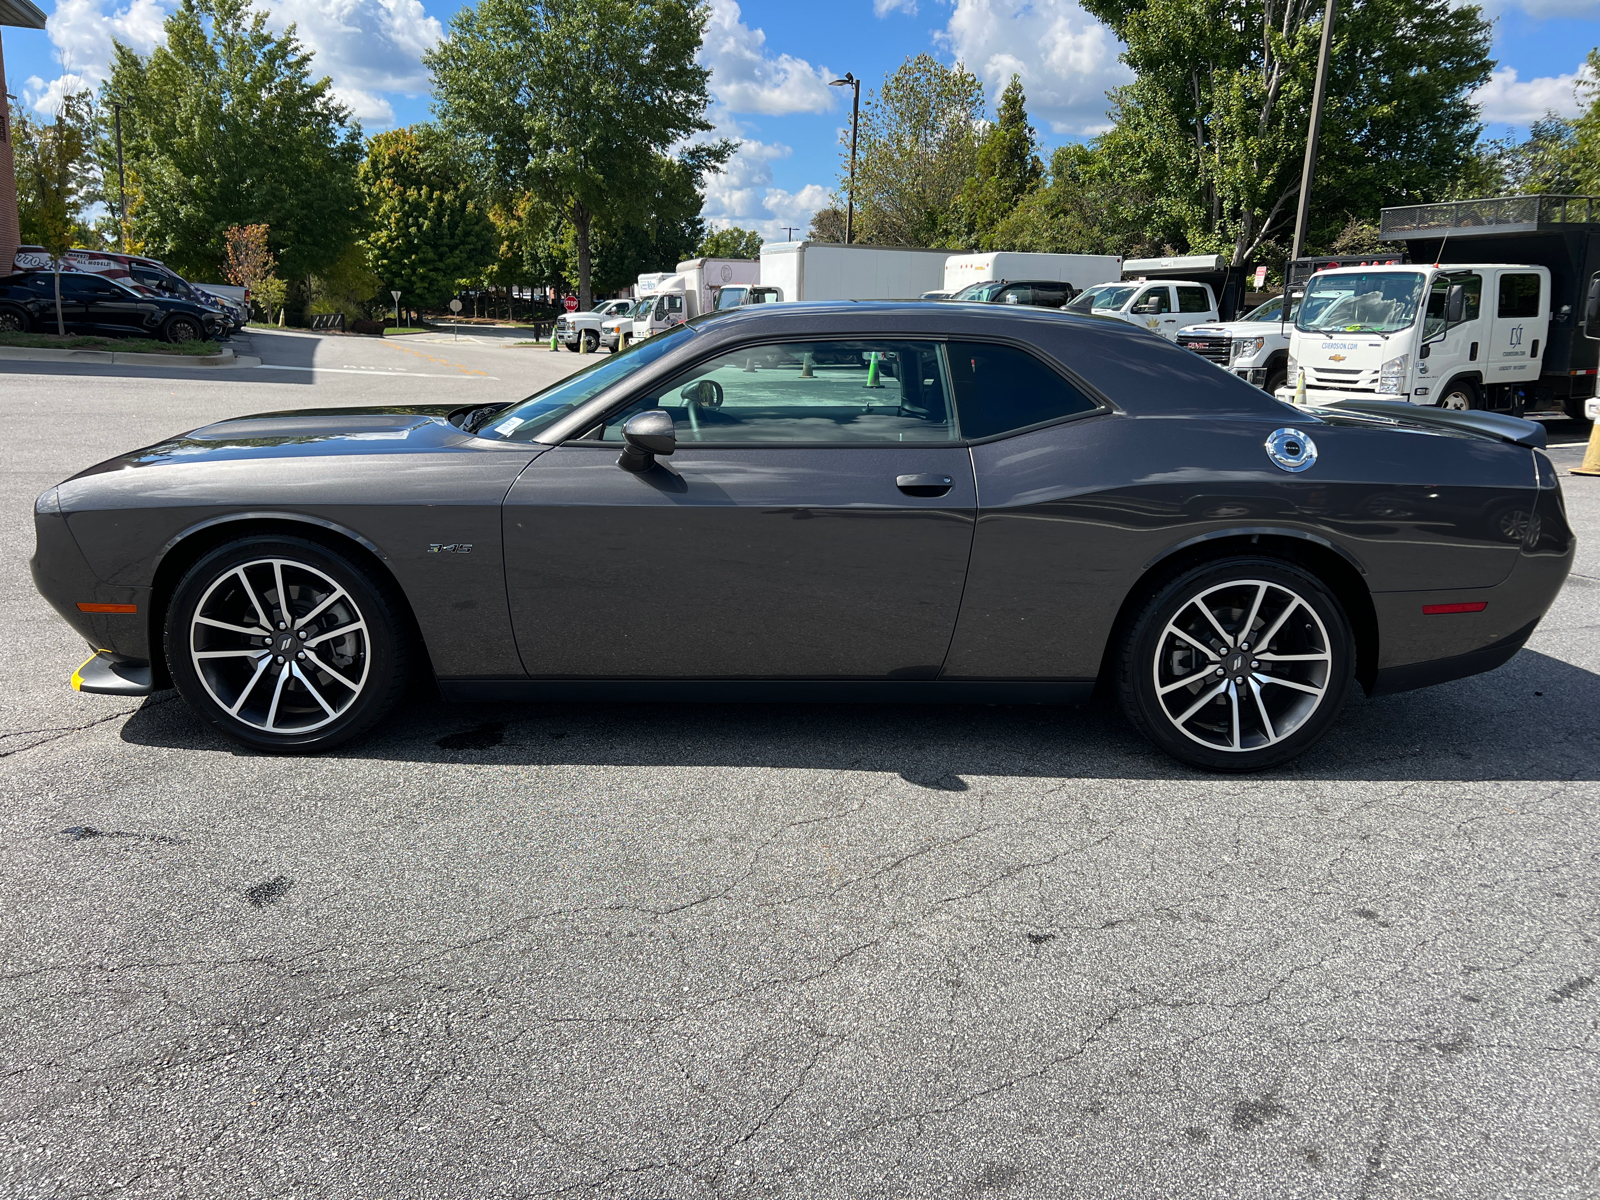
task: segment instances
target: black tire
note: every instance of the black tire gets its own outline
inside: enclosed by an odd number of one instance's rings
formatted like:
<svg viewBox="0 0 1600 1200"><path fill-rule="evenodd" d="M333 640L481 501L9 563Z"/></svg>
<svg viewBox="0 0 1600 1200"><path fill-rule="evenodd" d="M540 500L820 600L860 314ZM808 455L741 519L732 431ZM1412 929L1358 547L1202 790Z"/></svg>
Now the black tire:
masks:
<svg viewBox="0 0 1600 1200"><path fill-rule="evenodd" d="M413 651L410 619L393 585L337 550L313 540L287 535L256 535L225 544L196 561L179 582L166 613L164 639L167 667L175 686L195 712L229 738L253 749L281 753L318 753L360 735L386 715L409 685ZM288 599L289 618L280 622L277 579ZM256 635L264 617L274 628Z"/></svg>
<svg viewBox="0 0 1600 1200"><path fill-rule="evenodd" d="M1130 620L1117 664L1116 689L1123 710L1135 727L1160 749L1183 763L1211 770L1237 772L1268 768L1298 756L1323 737L1346 700L1354 673L1355 649L1349 621L1338 601L1315 575L1279 559L1250 556L1211 561L1186 570L1157 588ZM1321 656L1321 661L1264 661L1262 647L1239 635L1247 618L1256 636L1270 635L1268 655ZM1232 643L1223 643L1195 605L1202 597ZM1209 643L1209 649L1196 648L1179 629Z"/></svg>
<svg viewBox="0 0 1600 1200"><path fill-rule="evenodd" d="M590 330L584 332L580 335L588 353L597 353L599 347L600 341L598 332Z"/></svg>
<svg viewBox="0 0 1600 1200"><path fill-rule="evenodd" d="M576 352L578 348L578 344L575 340L574 342L562 342L560 343L563 349L572 352Z"/></svg>
<svg viewBox="0 0 1600 1200"><path fill-rule="evenodd" d="M1581 423L1585 425L1591 425L1592 423L1585 413L1585 409L1587 398L1577 397L1568 397L1562 401L1562 409L1567 418Z"/></svg>
<svg viewBox="0 0 1600 1200"><path fill-rule="evenodd" d="M1466 379L1451 380L1441 391L1436 406L1444 409L1465 410L1476 410L1482 408L1481 396L1478 388L1473 381Z"/></svg>
<svg viewBox="0 0 1600 1200"><path fill-rule="evenodd" d="M27 313L21 309L7 305L0 307L0 332L7 332L24 333L30 331L32 323Z"/></svg>
<svg viewBox="0 0 1600 1200"><path fill-rule="evenodd" d="M180 344L204 339L204 332L199 322L192 318L181 315L169 317L161 328L161 339L169 343Z"/></svg>
<svg viewBox="0 0 1600 1200"><path fill-rule="evenodd" d="M1264 388L1269 395L1274 395L1278 389L1287 385L1288 379L1287 363L1281 363L1268 368Z"/></svg>

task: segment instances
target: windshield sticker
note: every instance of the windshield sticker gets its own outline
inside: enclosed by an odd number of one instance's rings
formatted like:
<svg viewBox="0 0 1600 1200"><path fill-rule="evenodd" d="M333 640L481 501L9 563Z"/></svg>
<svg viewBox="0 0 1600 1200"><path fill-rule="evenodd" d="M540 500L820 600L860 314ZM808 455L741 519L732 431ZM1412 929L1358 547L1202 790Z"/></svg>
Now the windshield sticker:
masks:
<svg viewBox="0 0 1600 1200"><path fill-rule="evenodd" d="M495 426L495 431L503 436L508 436L524 423L524 418L511 418Z"/></svg>

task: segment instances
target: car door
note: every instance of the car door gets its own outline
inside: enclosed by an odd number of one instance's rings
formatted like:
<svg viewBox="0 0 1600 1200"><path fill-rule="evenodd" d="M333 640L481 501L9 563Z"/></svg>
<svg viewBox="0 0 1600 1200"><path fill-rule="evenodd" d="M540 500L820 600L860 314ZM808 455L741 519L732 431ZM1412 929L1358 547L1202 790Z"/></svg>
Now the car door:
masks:
<svg viewBox="0 0 1600 1200"><path fill-rule="evenodd" d="M63 271L60 275L60 316L68 332L79 333L96 333L90 313L89 303L98 282L93 277L80 273ZM53 277L44 279L45 309L43 315L46 329L53 332L56 322L56 296Z"/></svg>
<svg viewBox="0 0 1600 1200"><path fill-rule="evenodd" d="M910 339L742 343L633 398L595 429L536 458L507 495L504 518L508 590L517 641L526 669L535 678L934 679L944 660L960 604L977 507L969 451L960 444L937 342ZM677 450L638 475L618 466L622 425L631 415L660 406L673 416Z"/></svg>
<svg viewBox="0 0 1600 1200"><path fill-rule="evenodd" d="M84 292L84 325L95 332L117 336L123 336L142 330L149 303L132 291L108 279L86 275L87 286Z"/></svg>
<svg viewBox="0 0 1600 1200"><path fill-rule="evenodd" d="M1134 300L1129 308L1134 322L1175 342L1177 332L1177 321L1170 285L1164 284L1148 285Z"/></svg>
<svg viewBox="0 0 1600 1200"><path fill-rule="evenodd" d="M1418 367L1424 379L1432 381L1430 403L1453 378L1464 373L1477 373L1483 371L1483 350L1488 340L1489 322L1483 319L1482 276L1476 273L1463 272L1436 276L1429 295L1425 329L1427 359ZM1462 319L1453 323L1447 321L1448 293L1451 285L1462 285L1465 294Z"/></svg>
<svg viewBox="0 0 1600 1200"><path fill-rule="evenodd" d="M1219 315L1215 308L1209 288L1202 285L1181 285L1175 285L1178 304L1177 322L1175 326L1174 338L1177 331L1190 326L1217 320Z"/></svg>
<svg viewBox="0 0 1600 1200"><path fill-rule="evenodd" d="M1486 355L1485 381L1493 383L1537 379L1548 328L1548 287L1541 272L1504 270L1490 275L1494 305L1493 320Z"/></svg>

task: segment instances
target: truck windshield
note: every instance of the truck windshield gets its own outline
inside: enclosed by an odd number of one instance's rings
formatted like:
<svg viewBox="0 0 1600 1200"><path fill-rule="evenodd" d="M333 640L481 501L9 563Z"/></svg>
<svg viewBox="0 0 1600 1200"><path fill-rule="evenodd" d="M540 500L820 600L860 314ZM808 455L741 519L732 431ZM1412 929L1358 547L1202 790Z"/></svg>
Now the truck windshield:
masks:
<svg viewBox="0 0 1600 1200"><path fill-rule="evenodd" d="M1246 322L1264 322L1279 323L1283 318L1283 310L1284 298L1280 296L1266 302L1239 319ZM1298 301L1290 301L1289 318L1292 320L1298 307Z"/></svg>
<svg viewBox="0 0 1600 1200"><path fill-rule="evenodd" d="M955 293L951 300L964 301L989 302L997 291L1004 286L1004 282L992 281L985 281L968 285Z"/></svg>
<svg viewBox="0 0 1600 1200"><path fill-rule="evenodd" d="M484 427L470 430L478 436L523 442L534 440L538 433L591 399L674 350L694 334L690 326L680 325L614 354L511 407L491 414L484 419Z"/></svg>
<svg viewBox="0 0 1600 1200"><path fill-rule="evenodd" d="M1067 305L1066 310L1070 312L1085 313L1120 310L1133 295L1139 285L1100 285L1086 290Z"/></svg>
<svg viewBox="0 0 1600 1200"><path fill-rule="evenodd" d="M1332 272L1312 276L1295 326L1299 331L1324 333L1347 332L1394 332L1414 324L1423 291L1423 275L1415 272Z"/></svg>
<svg viewBox="0 0 1600 1200"><path fill-rule="evenodd" d="M747 301L748 289L741 287L724 287L718 294L715 309L719 311L731 309L744 305Z"/></svg>

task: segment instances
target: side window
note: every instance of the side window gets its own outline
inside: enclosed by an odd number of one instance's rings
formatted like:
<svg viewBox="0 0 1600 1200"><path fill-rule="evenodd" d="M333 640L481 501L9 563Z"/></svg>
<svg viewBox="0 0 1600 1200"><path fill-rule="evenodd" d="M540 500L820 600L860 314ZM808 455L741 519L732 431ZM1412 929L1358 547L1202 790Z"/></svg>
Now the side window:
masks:
<svg viewBox="0 0 1600 1200"><path fill-rule="evenodd" d="M753 345L726 352L699 365L608 418L600 436L607 442L622 441L621 426L635 413L659 407L672 414L679 444L933 444L954 442L956 435L935 342L855 340Z"/></svg>
<svg viewBox="0 0 1600 1200"><path fill-rule="evenodd" d="M1025 283L1007 286L999 298L1002 303L1025 305L1033 304L1034 289Z"/></svg>
<svg viewBox="0 0 1600 1200"><path fill-rule="evenodd" d="M1483 282L1482 277L1474 274L1455 278L1464 287L1465 299L1463 323L1476 321L1481 313L1482 288Z"/></svg>
<svg viewBox="0 0 1600 1200"><path fill-rule="evenodd" d="M1030 353L1011 347L980 343L951 343L947 349L952 387L955 394L962 436L971 439L989 437L1096 409L1096 404Z"/></svg>
<svg viewBox="0 0 1600 1200"><path fill-rule="evenodd" d="M1172 312L1168 286L1162 285L1148 290L1136 300L1130 311L1137 315L1151 315Z"/></svg>
<svg viewBox="0 0 1600 1200"><path fill-rule="evenodd" d="M1205 288L1193 286L1178 286L1176 290L1178 294L1180 312L1208 312L1211 308L1210 296Z"/></svg>
<svg viewBox="0 0 1600 1200"><path fill-rule="evenodd" d="M1499 318L1529 319L1538 317L1540 303L1540 276L1533 274L1504 274L1500 277L1497 312Z"/></svg>
<svg viewBox="0 0 1600 1200"><path fill-rule="evenodd" d="M1069 298L1066 285L1044 284L1033 284L1031 303L1035 306L1054 308L1061 308Z"/></svg>
<svg viewBox="0 0 1600 1200"><path fill-rule="evenodd" d="M63 272L60 277L61 291L63 295L85 296L93 293L97 288L97 281L83 274Z"/></svg>
<svg viewBox="0 0 1600 1200"><path fill-rule="evenodd" d="M1463 319L1450 329L1477 320L1481 312L1482 288L1482 277L1478 275L1435 276L1430 292L1425 317L1424 334L1427 339L1443 333L1446 329L1446 317L1449 287L1460 283L1464 289Z"/></svg>

